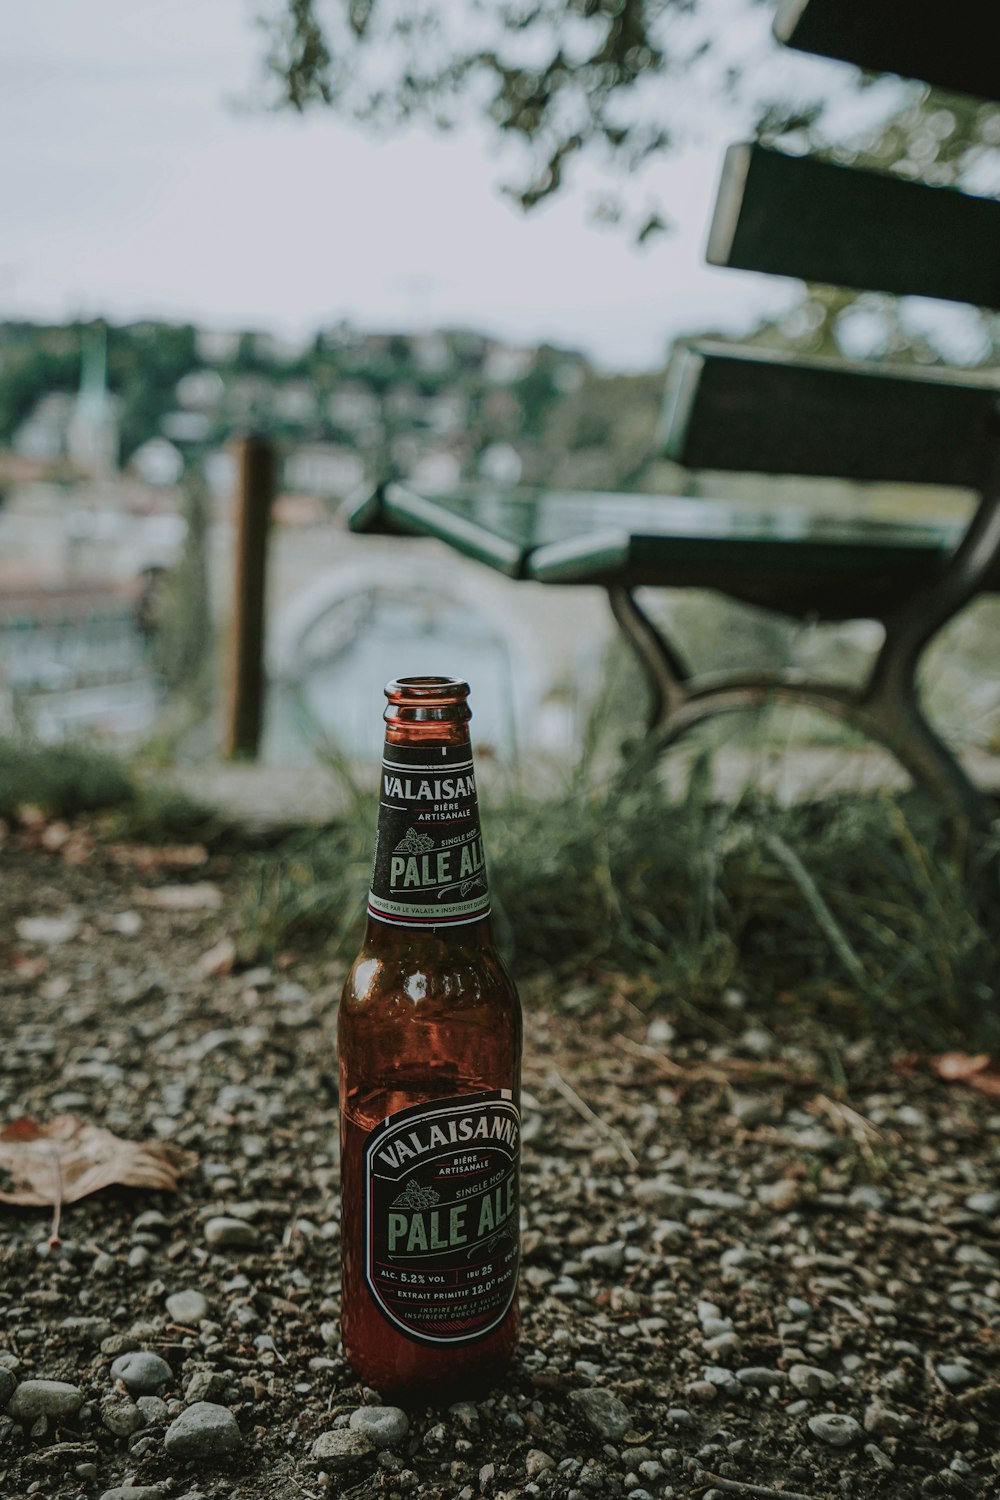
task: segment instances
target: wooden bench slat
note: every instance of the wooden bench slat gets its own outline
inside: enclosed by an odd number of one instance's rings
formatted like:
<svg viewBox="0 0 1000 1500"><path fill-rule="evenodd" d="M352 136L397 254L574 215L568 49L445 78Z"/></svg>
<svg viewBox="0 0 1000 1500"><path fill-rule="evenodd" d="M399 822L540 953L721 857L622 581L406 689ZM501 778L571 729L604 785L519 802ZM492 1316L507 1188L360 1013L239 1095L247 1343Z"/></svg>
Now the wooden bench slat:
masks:
<svg viewBox="0 0 1000 1500"><path fill-rule="evenodd" d="M781 356L769 351L705 341L679 350L671 363L664 406L666 456L690 468L839 477L859 481L905 482L977 489L985 479L986 437L1000 390L998 374Z"/></svg>
<svg viewBox="0 0 1000 1500"><path fill-rule="evenodd" d="M779 41L799 50L846 61L870 71L889 72L988 100L1000 101L1000 70L997 66L995 37L997 20L996 0L950 0L949 5L915 6L912 0L779 0L773 30Z"/></svg>
<svg viewBox="0 0 1000 1500"><path fill-rule="evenodd" d="M1000 310L1000 202L945 187L935 187L877 172L789 154L754 143L732 145L727 151L706 253L709 263L861 289L948 299Z"/></svg>

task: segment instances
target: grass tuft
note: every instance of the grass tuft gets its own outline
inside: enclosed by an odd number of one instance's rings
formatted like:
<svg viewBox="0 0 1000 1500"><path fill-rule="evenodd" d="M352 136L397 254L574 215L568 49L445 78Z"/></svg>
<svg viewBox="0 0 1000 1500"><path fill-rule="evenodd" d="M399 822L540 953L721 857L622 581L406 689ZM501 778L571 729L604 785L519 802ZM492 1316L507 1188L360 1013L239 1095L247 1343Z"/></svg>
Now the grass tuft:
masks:
<svg viewBox="0 0 1000 1500"><path fill-rule="evenodd" d="M499 936L520 977L546 972L574 986L592 976L619 976L637 1003L674 1014L725 1017L727 991L742 990L752 1012L763 1019L814 1015L909 1046L1000 1045L998 925L995 920L995 850L984 852L984 871L970 875L954 858L952 832L939 813L917 796L852 795L787 806L753 792L724 807L709 800L703 766L693 773L686 798L673 802L650 766L641 775L634 764L628 772L602 781L585 775L544 800L514 791L482 810L487 860ZM256 865L247 911L248 937L258 951L313 941L347 958L360 940L378 801L354 786L346 816L324 831L302 834Z"/></svg>

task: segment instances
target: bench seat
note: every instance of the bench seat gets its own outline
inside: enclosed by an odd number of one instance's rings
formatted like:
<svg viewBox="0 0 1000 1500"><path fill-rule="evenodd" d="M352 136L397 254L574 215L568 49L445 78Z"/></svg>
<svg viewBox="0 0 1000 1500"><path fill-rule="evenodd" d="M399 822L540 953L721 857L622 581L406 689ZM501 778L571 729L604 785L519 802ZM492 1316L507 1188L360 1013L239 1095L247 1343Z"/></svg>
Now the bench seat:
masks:
<svg viewBox="0 0 1000 1500"><path fill-rule="evenodd" d="M930 583L940 573L965 528L960 518L901 523L830 513L792 504L768 508L711 498L590 492L499 492L483 489L430 497L393 482L355 505L348 518L352 530L433 537L510 577L548 583L711 588L795 617L852 618L868 614L877 618L901 598Z"/></svg>

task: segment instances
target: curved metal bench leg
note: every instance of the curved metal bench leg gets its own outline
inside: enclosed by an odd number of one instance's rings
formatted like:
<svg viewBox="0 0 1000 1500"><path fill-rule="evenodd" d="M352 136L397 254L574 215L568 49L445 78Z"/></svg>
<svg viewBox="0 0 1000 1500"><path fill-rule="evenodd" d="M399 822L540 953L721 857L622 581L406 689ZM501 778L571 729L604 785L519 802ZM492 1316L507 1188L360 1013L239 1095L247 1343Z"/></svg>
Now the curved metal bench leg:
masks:
<svg viewBox="0 0 1000 1500"><path fill-rule="evenodd" d="M650 693L650 702L647 719L648 732L652 735L669 724L673 716L685 703L691 674L681 655L640 607L631 591L623 586L610 586L608 592L611 610L619 626L635 652L645 675Z"/></svg>
<svg viewBox="0 0 1000 1500"><path fill-rule="evenodd" d="M869 682L861 691L785 673L736 673L693 679L680 656L625 588L609 589L614 615L637 654L652 689L649 738L658 753L697 725L718 714L777 704L792 704L816 709L845 722L887 750L915 780L938 798L956 824L985 825L989 820L989 806L922 714L916 689L915 671L920 652L915 629L892 638L899 643L883 648Z"/></svg>

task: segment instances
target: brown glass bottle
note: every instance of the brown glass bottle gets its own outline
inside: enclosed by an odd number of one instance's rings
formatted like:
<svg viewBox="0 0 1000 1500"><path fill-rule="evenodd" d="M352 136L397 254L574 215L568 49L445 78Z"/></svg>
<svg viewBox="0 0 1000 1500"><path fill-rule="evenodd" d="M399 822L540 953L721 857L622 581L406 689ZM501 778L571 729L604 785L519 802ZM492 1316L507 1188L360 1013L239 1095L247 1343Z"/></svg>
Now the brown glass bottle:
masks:
<svg viewBox="0 0 1000 1500"><path fill-rule="evenodd" d="M468 729L468 685L450 678L404 678L389 684L376 851L365 939L345 983L339 1018L342 1210L342 1339L346 1355L363 1381L385 1392L403 1393L438 1386L458 1387L488 1375L511 1359L518 1337L518 1188L521 1015L517 991L494 945Z"/></svg>

